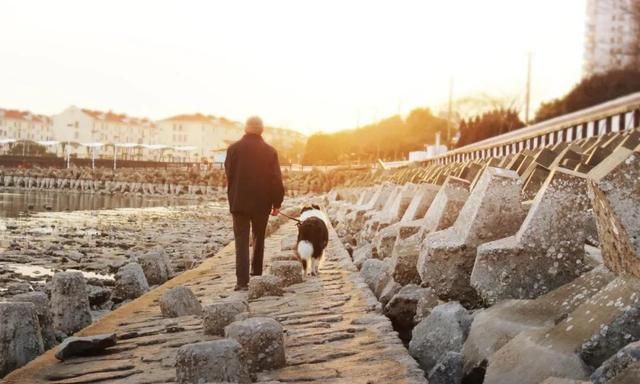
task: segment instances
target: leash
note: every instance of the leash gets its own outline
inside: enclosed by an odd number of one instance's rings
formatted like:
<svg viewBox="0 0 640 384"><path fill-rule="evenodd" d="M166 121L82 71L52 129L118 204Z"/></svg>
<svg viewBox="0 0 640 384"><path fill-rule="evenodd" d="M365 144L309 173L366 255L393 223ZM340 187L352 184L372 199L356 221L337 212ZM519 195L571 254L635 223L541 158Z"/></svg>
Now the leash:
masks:
<svg viewBox="0 0 640 384"><path fill-rule="evenodd" d="M301 224L301 220L298 219L290 216L282 212L279 212L279 214L289 219L294 221L299 225Z"/></svg>

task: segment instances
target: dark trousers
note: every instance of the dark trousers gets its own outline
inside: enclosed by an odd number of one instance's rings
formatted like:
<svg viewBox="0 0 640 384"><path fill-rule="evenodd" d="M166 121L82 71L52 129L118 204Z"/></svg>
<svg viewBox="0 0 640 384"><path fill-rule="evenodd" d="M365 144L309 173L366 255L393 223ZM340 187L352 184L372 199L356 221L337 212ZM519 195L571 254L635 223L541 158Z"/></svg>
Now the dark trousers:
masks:
<svg viewBox="0 0 640 384"><path fill-rule="evenodd" d="M263 266L264 246L265 234L269 216L269 212L256 214L233 214L233 226L235 242L236 258L236 268L237 284L241 286L248 285L250 276L249 271L249 266L250 262L249 255L249 245L250 232L253 232L253 254L251 260L251 273L254 275L261 275Z"/></svg>

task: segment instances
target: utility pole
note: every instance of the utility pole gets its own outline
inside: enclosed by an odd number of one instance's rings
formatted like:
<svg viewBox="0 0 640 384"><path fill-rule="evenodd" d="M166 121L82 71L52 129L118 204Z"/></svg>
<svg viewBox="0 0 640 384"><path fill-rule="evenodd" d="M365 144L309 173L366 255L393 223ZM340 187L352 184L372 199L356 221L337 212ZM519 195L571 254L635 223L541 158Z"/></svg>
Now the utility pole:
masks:
<svg viewBox="0 0 640 384"><path fill-rule="evenodd" d="M450 77L449 84L449 91L448 106L447 127L447 140L446 144L447 148L449 148L451 141L451 125L452 115L453 93L453 77Z"/></svg>
<svg viewBox="0 0 640 384"><path fill-rule="evenodd" d="M525 103L525 124L529 123L530 100L531 80L532 55L531 51L528 52L527 71L527 80L526 84Z"/></svg>

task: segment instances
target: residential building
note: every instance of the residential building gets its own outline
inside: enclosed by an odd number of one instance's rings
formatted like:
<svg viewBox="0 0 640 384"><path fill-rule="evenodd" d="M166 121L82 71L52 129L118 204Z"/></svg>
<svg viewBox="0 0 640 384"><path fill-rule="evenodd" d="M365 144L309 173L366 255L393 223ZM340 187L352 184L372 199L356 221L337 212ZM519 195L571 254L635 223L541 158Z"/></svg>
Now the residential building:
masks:
<svg viewBox="0 0 640 384"><path fill-rule="evenodd" d="M136 118L110 111L105 112L79 108L75 106L71 106L60 113L52 117L53 123L54 138L59 141L83 144L100 143L104 145L96 149L96 157L112 158L115 144L158 144L159 135L155 124L147 118ZM118 147L118 157L128 159L141 159L145 151L139 148L132 148Z"/></svg>
<svg viewBox="0 0 640 384"><path fill-rule="evenodd" d="M640 58L639 23L640 17L640 0L587 0L587 20L585 32L584 75L588 76L614 69L621 69L637 63Z"/></svg>
<svg viewBox="0 0 640 384"><path fill-rule="evenodd" d="M53 139L52 122L48 116L34 114L28 111L23 111L8 109L0 109L0 139L30 140L35 141L47 141Z"/></svg>

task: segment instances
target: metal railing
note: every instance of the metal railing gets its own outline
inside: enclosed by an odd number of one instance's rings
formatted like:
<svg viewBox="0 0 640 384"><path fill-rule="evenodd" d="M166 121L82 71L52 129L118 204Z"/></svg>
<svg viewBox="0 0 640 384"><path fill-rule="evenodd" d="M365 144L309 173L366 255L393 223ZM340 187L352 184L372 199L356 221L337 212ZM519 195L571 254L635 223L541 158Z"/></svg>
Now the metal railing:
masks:
<svg viewBox="0 0 640 384"><path fill-rule="evenodd" d="M639 92L575 112L558 117L461 147L421 162L427 164L431 163L446 164L453 162L499 157L517 153L527 149L531 150L556 144L560 142L568 142L602 135L607 133L616 132L632 129L640 125L640 92Z"/></svg>

